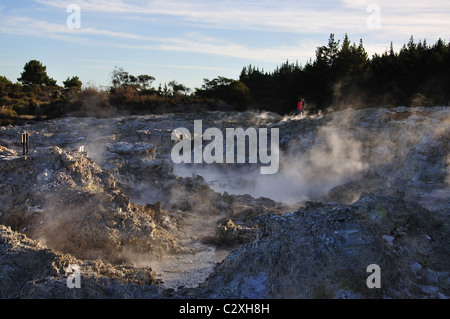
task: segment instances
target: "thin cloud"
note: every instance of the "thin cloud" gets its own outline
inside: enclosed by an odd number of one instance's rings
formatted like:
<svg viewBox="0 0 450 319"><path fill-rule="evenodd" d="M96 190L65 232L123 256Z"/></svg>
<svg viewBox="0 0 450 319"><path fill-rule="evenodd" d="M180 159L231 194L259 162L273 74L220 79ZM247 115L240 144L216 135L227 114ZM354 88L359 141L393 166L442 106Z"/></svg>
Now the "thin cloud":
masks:
<svg viewBox="0 0 450 319"><path fill-rule="evenodd" d="M369 32L366 23L369 14L366 9L372 4L373 0L346 0L326 2L327 6L305 1L191 1L149 1L137 3L132 1L104 1L82 0L77 2L84 11L118 14L130 13L142 15L163 16L169 16L180 21L192 23L199 27L224 29L255 30L277 32L287 32L301 34L340 32L349 32L356 29ZM450 4L447 0L427 1L392 1L380 0L375 3L381 8L383 25L392 36L404 34L404 26L409 26L422 33L443 32L449 28L449 21L448 16L450 9ZM65 8L74 0L35 0L42 5Z"/></svg>
<svg viewBox="0 0 450 319"><path fill-rule="evenodd" d="M127 32L116 32L91 28L70 29L66 26L62 24L55 24L26 17L10 17L1 20L0 28L0 32L4 34L10 34L24 36L41 37L45 37L64 41L75 42L92 45L100 45L96 37L106 37L111 39L106 44L111 47L139 50L157 50L177 52L190 52L223 56L270 62L277 62L285 60L287 58L300 57L307 58L313 53L311 45L306 46L296 45L258 48L236 43L220 38L216 38L209 36L205 36L198 32L191 32L186 34L181 37L165 38L149 37ZM138 40L136 41L128 42L124 40Z"/></svg>
<svg viewBox="0 0 450 319"><path fill-rule="evenodd" d="M310 42L306 45L299 44L287 46L267 47L262 48L239 44L219 39L207 38L211 41L201 41L196 38L190 37L187 35L183 37L163 39L159 42L151 45L127 44L119 44L119 48L124 48L140 50L159 50L179 52L189 52L214 55L224 56L249 60L254 60L277 63L289 59L293 59L294 57L307 59L315 52Z"/></svg>
<svg viewBox="0 0 450 319"><path fill-rule="evenodd" d="M78 3L82 11L113 14L129 16L139 16L151 18L159 17L172 18L179 22L192 23L197 27L205 27L205 32L193 31L189 28L180 36L153 37L142 34L147 30L144 24L120 32L84 26L80 29L70 29L64 24L55 24L26 17L4 17L0 22L0 33L24 36L38 36L67 41L81 42L90 46L106 45L113 48L121 48L137 50L158 50L174 52L190 52L244 59L278 63L287 59L305 61L314 56L316 47L323 43L323 36L333 32L339 36L348 33L353 42L362 38L372 48L387 47L391 41L404 43L412 35L434 41L429 35L446 37L450 28L446 13L449 6L442 1L436 1L432 5L424 1L418 1L414 5L404 8L406 14L400 14L403 10L397 7L397 2L406 5L406 1L395 2L389 1L379 1L381 10L381 27L376 30L368 30L367 21L369 14L366 10L371 1L359 0L347 0L328 2L331 8L300 1L257 1L224 1L220 2L206 1L156 1L138 2L117 0L113 1L95 0L34 0L40 4L49 7L66 8L69 4ZM290 34L302 34L309 39L302 42L272 44L267 42L257 45L245 43L242 38L231 39L230 33L219 36L212 36L211 28L266 31Z"/></svg>
<svg viewBox="0 0 450 319"><path fill-rule="evenodd" d="M57 24L25 17L2 17L0 24L0 32L4 34L8 34L26 36L38 36L49 37L67 40L73 40L73 37L86 36L103 36L115 38L120 38L145 41L151 40L152 38L132 33L124 32L117 32L106 30L102 30L94 28L87 28L73 29L69 28L64 24Z"/></svg>
<svg viewBox="0 0 450 319"><path fill-rule="evenodd" d="M375 4L382 8L387 10L391 10L407 12L416 12L418 13L430 10L445 10L450 8L449 2L446 0L432 0L434 1L420 0L413 1L407 0L398 0L394 1L388 0L379 0L375 1L371 0L341 0L340 2L347 7L358 9L365 9L370 5Z"/></svg>
<svg viewBox="0 0 450 319"><path fill-rule="evenodd" d="M101 1L83 0L76 2L82 10L89 12L98 12L116 14L130 14L170 16L181 21L193 23L197 26L203 26L207 28L260 30L264 31L301 33L325 31L322 28L328 28L333 25L338 26L350 24L355 20L354 16L347 15L344 20L342 13L330 11L320 11L302 3L268 2L223 1L219 2L213 1L148 1L145 6L123 1ZM36 0L39 4L61 8L65 8L74 1L71 0L66 1L46 0Z"/></svg>
<svg viewBox="0 0 450 319"><path fill-rule="evenodd" d="M382 0L375 1L371 0L341 0L343 7L347 8L356 12L362 12L366 11L368 17L372 12L368 10L369 6L374 5L378 7L380 16L381 24L380 29L376 31L387 37L401 37L406 34L413 35L426 35L430 36L443 37L449 36L450 22L449 16L450 12L450 2L447 0L439 0L427 1L421 0L417 1L401 0L394 1Z"/></svg>
<svg viewBox="0 0 450 319"><path fill-rule="evenodd" d="M199 70L222 71L233 71L233 69L222 67L199 65L164 64L156 63L143 63L142 61L128 60L119 60L97 59L78 59L75 61L86 63L93 64L97 65L102 64L106 65L105 68L110 68L110 64L117 65L126 65L137 64L140 66L145 66L161 68L168 69L186 69Z"/></svg>

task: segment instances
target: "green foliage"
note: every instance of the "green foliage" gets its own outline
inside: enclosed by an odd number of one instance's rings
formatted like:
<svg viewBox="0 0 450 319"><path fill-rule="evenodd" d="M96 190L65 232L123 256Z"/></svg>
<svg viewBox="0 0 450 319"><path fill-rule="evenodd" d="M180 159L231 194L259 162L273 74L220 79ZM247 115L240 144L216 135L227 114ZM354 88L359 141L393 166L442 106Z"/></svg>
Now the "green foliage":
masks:
<svg viewBox="0 0 450 319"><path fill-rule="evenodd" d="M151 88L152 82L156 79L152 76L147 75L143 75L135 76L131 75L122 68L115 67L112 73L111 82L112 86L111 86L110 90L113 94L119 88L126 88L130 87L135 90L141 92L147 91Z"/></svg>
<svg viewBox="0 0 450 319"><path fill-rule="evenodd" d="M7 97L13 84L13 83L3 76L0 76L0 98Z"/></svg>
<svg viewBox="0 0 450 319"><path fill-rule="evenodd" d="M17 79L24 85L28 85L29 86L33 85L48 86L56 86L56 81L48 76L46 72L46 66L43 66L42 63L36 60L32 60L24 65L24 70L21 74L21 77Z"/></svg>
<svg viewBox="0 0 450 319"><path fill-rule="evenodd" d="M375 55L371 62L369 83L373 89L374 94L382 95L384 94L389 96L392 104L400 104L408 106L415 103L417 94L425 96L431 104L442 104L446 105L450 99L449 89L450 85L450 44L446 45L441 39L434 46L427 46L426 41L415 43L411 36L410 40L397 54L392 50L381 55Z"/></svg>
<svg viewBox="0 0 450 319"><path fill-rule="evenodd" d="M238 106L242 109L244 109L251 104L251 97L249 88L242 82L224 77L220 76L212 80L205 79L201 89L197 89L196 95L205 98L210 98L221 100L231 104L234 104Z"/></svg>
<svg viewBox="0 0 450 319"><path fill-rule="evenodd" d="M173 94L186 94L190 92L190 89L186 87L186 86L174 80L168 83L168 84L172 89Z"/></svg>
<svg viewBox="0 0 450 319"><path fill-rule="evenodd" d="M64 86L66 89L70 89L81 90L82 84L78 76L75 76L71 78L67 78L67 80L63 82Z"/></svg>

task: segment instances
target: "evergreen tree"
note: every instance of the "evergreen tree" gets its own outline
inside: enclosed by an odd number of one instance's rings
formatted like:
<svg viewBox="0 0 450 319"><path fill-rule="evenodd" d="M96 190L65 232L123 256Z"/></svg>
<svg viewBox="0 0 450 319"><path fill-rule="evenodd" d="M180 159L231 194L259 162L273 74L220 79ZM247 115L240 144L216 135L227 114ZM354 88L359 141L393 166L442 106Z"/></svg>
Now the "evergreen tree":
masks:
<svg viewBox="0 0 450 319"><path fill-rule="evenodd" d="M67 80L63 82L65 88L68 89L72 89L81 90L82 84L82 82L80 81L78 76L75 76L71 78L67 78Z"/></svg>
<svg viewBox="0 0 450 319"><path fill-rule="evenodd" d="M48 76L46 72L46 66L43 66L42 63L36 60L32 60L24 65L24 70L21 74L21 77L17 79L24 85L31 86L31 85L50 86L56 86L56 81Z"/></svg>

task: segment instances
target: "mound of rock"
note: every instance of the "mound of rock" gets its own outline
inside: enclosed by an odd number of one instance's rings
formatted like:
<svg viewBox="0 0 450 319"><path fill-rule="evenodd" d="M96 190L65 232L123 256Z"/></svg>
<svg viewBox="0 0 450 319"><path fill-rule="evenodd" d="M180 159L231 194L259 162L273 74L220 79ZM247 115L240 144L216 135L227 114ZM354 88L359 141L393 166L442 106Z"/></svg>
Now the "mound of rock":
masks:
<svg viewBox="0 0 450 319"><path fill-rule="evenodd" d="M450 296L449 255L448 225L435 217L428 211L415 204L406 202L398 198L377 196L372 194L365 194L352 205L333 205L309 201L304 209L282 215L265 216L257 218L259 228L257 240L242 246L230 254L215 270L214 274L194 292L185 292L189 296L195 295L214 298L396 298L446 298ZM381 270L381 289L369 289L367 285L368 265L377 264Z"/></svg>
<svg viewBox="0 0 450 319"><path fill-rule="evenodd" d="M0 157L3 158L10 156L17 156L17 152L13 150L6 148L8 147L0 146Z"/></svg>
<svg viewBox="0 0 450 319"><path fill-rule="evenodd" d="M147 267L138 268L130 265L113 266L102 262L101 260L85 261L80 260L68 254L63 254L48 248L37 241L33 240L22 234L12 231L11 228L0 225L0 298L59 298L75 298L79 299L90 298L100 299L105 298L157 298L161 296L155 285L158 283L151 268ZM75 290L75 271L78 271L80 288Z"/></svg>
<svg viewBox="0 0 450 319"><path fill-rule="evenodd" d="M257 228L253 227L248 227L239 225L235 225L231 219L227 218L219 221L216 227L216 236L215 240L217 245L229 245L231 246L253 241L256 237Z"/></svg>
<svg viewBox="0 0 450 319"><path fill-rule="evenodd" d="M125 257L126 252L139 252L151 254L160 257L166 253L176 249L176 239L158 221L162 220L161 215L166 212L157 211L148 206L134 204L119 190L111 173L104 171L82 152L67 152L57 147L47 149L42 149L26 157L9 157L0 161L0 223L22 232L28 236L48 244L50 248L72 254L81 259L100 259L110 262L121 262ZM177 216L167 216L164 220L176 228Z"/></svg>

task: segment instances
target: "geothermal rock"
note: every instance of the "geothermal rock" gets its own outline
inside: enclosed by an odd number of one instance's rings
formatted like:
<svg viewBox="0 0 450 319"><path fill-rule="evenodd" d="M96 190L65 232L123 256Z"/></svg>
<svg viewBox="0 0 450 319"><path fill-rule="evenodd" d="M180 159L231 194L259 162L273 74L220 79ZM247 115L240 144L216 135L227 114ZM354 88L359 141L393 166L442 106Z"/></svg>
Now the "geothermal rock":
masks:
<svg viewBox="0 0 450 319"><path fill-rule="evenodd" d="M0 161L0 199L1 223L12 227L18 231L22 231L32 238L42 240L51 248L70 253L79 258L93 259L98 258L111 262L118 262L124 258L123 253L128 250L152 254L160 257L176 248L176 240L154 218L162 214L148 207L131 203L129 198L121 193L117 187L113 175L104 171L83 153L77 152L66 152L57 147L37 151L27 158L18 157Z"/></svg>
<svg viewBox="0 0 450 319"><path fill-rule="evenodd" d="M154 155L155 151L155 149L154 145L148 143L140 142L132 143L120 142L116 142L118 143L110 144L106 144L106 147L109 152L116 153L122 155L127 155L131 156L136 155Z"/></svg>
<svg viewBox="0 0 450 319"><path fill-rule="evenodd" d="M40 243L30 239L24 235L13 231L7 227L0 224L0 298L125 298L156 298L161 297L155 285L158 283L151 268L139 268L129 265L114 266L104 263L100 260L88 261L83 261L67 254L62 254L46 247ZM67 282L73 280L69 278L73 273L73 268L68 267L75 264L79 270L81 289L69 289Z"/></svg>
<svg viewBox="0 0 450 319"><path fill-rule="evenodd" d="M17 156L17 152L13 150L6 148L8 147L0 146L0 157Z"/></svg>
<svg viewBox="0 0 450 319"><path fill-rule="evenodd" d="M241 244L253 241L256 237L257 228L244 227L240 225L235 225L231 219L226 218L218 222L215 230L216 232L216 243L220 245L232 245Z"/></svg>
<svg viewBox="0 0 450 319"><path fill-rule="evenodd" d="M447 107L349 110L305 117L282 117L272 113L228 112L179 113L102 119L86 118L67 118L36 123L31 125L1 127L0 135L0 223L12 227L0 234L16 244L1 248L0 259L2 296L35 297L157 297L150 272L117 265L137 261L150 267L161 258L169 271L178 260L191 261L189 273L171 274L171 280L182 286L183 277L190 277L189 287L202 282L208 275L211 263L204 260L205 256L214 256L217 243L228 253L235 248L199 288L185 289L164 296L203 298L262 298L444 298L450 296L449 264L450 148L450 114ZM174 165L170 156L172 146L171 131L182 126L193 132L193 121L202 119L204 128L275 128L280 128L280 172L267 176L253 173L260 170L254 165ZM67 292L62 267L70 262L79 263L90 287L81 295ZM371 263L381 266L382 288L371 290L366 286L367 268ZM30 134L30 152L27 157L21 156L20 136L25 130ZM31 263L34 257L46 267ZM49 248L37 247L36 239Z"/></svg>
<svg viewBox="0 0 450 319"><path fill-rule="evenodd" d="M259 217L258 222L259 227L258 238L253 242L242 246L233 252L216 268L214 273L195 293L200 296L212 298L342 298L348 295L359 298L388 298L435 297L449 296L450 292L447 285L449 268L448 261L450 243L443 222L436 219L429 211L396 198L379 197L372 194L366 194L353 205L333 205L308 202L305 209L282 215ZM366 270L371 263L381 266L382 285L381 289L369 289L365 283L369 275ZM425 279L423 283L417 281L417 272L411 272L411 266L419 258L423 265L433 266L429 270L431 279ZM393 238L389 243L384 240L388 234ZM429 284L433 284L434 289L428 289ZM435 279L442 275L441 281ZM425 290L420 288L425 285Z"/></svg>

